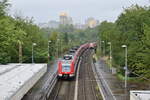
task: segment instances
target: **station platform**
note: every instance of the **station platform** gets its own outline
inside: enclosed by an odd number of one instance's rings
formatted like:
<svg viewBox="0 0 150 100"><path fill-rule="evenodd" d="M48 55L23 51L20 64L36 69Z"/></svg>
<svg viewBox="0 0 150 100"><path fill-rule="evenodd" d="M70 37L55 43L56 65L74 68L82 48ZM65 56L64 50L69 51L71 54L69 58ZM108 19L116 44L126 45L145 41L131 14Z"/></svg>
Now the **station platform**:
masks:
<svg viewBox="0 0 150 100"><path fill-rule="evenodd" d="M59 60L61 59L57 59L51 63L47 65L47 71L46 72L40 79L28 92L22 99L23 100L41 100L41 96L42 98L44 94L45 96L47 89L48 89L50 84L51 84L51 80L52 81L54 77L52 77L56 74L57 70L57 64L58 60Z"/></svg>
<svg viewBox="0 0 150 100"><path fill-rule="evenodd" d="M99 79L98 77L98 83L100 84L101 88L102 91L104 96L105 100L129 100L129 95L130 94L126 95L125 94L124 84L123 81L117 79L117 77L111 73L111 70L107 66L103 60L98 61L96 64L95 62L95 66L98 74Z"/></svg>
<svg viewBox="0 0 150 100"><path fill-rule="evenodd" d="M21 99L33 86L46 72L47 70L47 65L45 64L10 64L6 65L0 65L0 100L21 100Z"/></svg>
<svg viewBox="0 0 150 100"><path fill-rule="evenodd" d="M112 74L112 72L110 68L111 67L108 67L104 59L101 58L100 60L95 63L95 68L97 72L99 79L98 77L98 82L102 88L101 90L102 90L104 94L105 100L129 100L133 97L136 97L132 95L135 95L135 93L137 97L135 98L139 97L142 98L142 99L140 100L147 100L148 99L149 100L150 98L149 96L146 96L150 94L150 87L148 82L143 82L145 81L141 82L137 81L138 82L129 80L127 82L127 88L125 88L125 82L124 80L119 78L117 75L118 74ZM144 97L146 97L147 99L143 98ZM137 100L138 100L138 99L134 99ZM133 98L132 100L134 100Z"/></svg>

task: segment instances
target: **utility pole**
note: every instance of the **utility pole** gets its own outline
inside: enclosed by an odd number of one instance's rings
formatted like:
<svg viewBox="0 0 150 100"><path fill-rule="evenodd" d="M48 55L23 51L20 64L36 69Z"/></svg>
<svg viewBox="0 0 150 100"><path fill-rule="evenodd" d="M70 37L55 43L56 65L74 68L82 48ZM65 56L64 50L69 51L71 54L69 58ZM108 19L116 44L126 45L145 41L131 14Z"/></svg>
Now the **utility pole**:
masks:
<svg viewBox="0 0 150 100"><path fill-rule="evenodd" d="M48 41L48 63L50 59L50 49L49 44L50 46L51 41Z"/></svg>
<svg viewBox="0 0 150 100"><path fill-rule="evenodd" d="M97 49L100 50L100 54L102 54L102 53L101 40L99 36L97 39L98 43L97 41Z"/></svg>
<svg viewBox="0 0 150 100"><path fill-rule="evenodd" d="M101 33L98 38L98 42L100 51L100 54L102 54L102 48L101 44L102 46L101 39Z"/></svg>
<svg viewBox="0 0 150 100"><path fill-rule="evenodd" d="M18 41L19 45L19 63L22 63L22 43L19 39Z"/></svg>
<svg viewBox="0 0 150 100"><path fill-rule="evenodd" d="M36 46L36 43L32 43L32 65L34 62L34 46Z"/></svg>
<svg viewBox="0 0 150 100"><path fill-rule="evenodd" d="M60 39L57 39L57 53L58 55L57 56L59 57L59 43Z"/></svg>
<svg viewBox="0 0 150 100"><path fill-rule="evenodd" d="M60 56L62 51L61 44L61 38L60 40Z"/></svg>
<svg viewBox="0 0 150 100"><path fill-rule="evenodd" d="M105 57L105 41L100 41L104 44L103 49L103 54Z"/></svg>
<svg viewBox="0 0 150 100"><path fill-rule="evenodd" d="M110 68L112 68L112 47L111 42L108 42L108 43L110 46L110 52L109 56L111 57L109 57L110 61Z"/></svg>
<svg viewBox="0 0 150 100"><path fill-rule="evenodd" d="M127 63L127 46L126 45L122 45L123 48L125 48L125 88L127 88L127 72L128 68Z"/></svg>
<svg viewBox="0 0 150 100"><path fill-rule="evenodd" d="M100 47L99 45L100 49L101 55L102 53L102 48L101 37L99 41Z"/></svg>

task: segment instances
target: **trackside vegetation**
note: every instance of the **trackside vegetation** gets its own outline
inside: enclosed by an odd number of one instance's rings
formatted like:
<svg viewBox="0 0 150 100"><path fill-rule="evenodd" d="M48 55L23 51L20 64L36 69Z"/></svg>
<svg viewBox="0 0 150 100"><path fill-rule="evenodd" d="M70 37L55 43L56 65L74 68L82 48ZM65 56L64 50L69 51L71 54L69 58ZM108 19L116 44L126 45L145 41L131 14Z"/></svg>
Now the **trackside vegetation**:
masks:
<svg viewBox="0 0 150 100"><path fill-rule="evenodd" d="M19 57L23 63L31 63L32 59L32 44L35 43L38 45L34 46L34 59L35 63L44 63L48 61L48 50L50 55L49 58L51 60L55 58L62 53L68 51L68 49L72 47L72 46L76 46L84 43L89 41L92 37L93 41L95 36L96 38L96 31L93 29L82 30L73 28L73 25L60 25L58 29L45 28L41 28L37 25L34 23L34 19L32 18L26 17L22 17L22 16L17 14L13 16L10 16L8 12L11 8L11 4L8 3L8 0L1 0L0 3L0 64L14 63L18 63L20 61ZM48 48L48 44L49 46L49 51Z"/></svg>
<svg viewBox="0 0 150 100"><path fill-rule="evenodd" d="M106 48L106 54L109 55L109 45L106 43L111 42L112 44L112 54L113 66L117 68L122 75L124 72L124 71L123 67L125 66L124 63L124 55L125 53L124 48L121 48L122 45L127 45L128 49L128 67L130 74L128 75L138 77L144 78L142 77L149 79L150 77L150 7L141 7L137 5L134 5L130 7L125 9L114 23L110 22L104 21L98 26L99 30L99 38L101 41L105 41L105 45L103 42L102 46L103 48L101 49L104 49L104 44Z"/></svg>
<svg viewBox="0 0 150 100"><path fill-rule="evenodd" d="M101 44L101 48L96 49L99 51L102 49L102 52L105 48L105 55L109 57L109 46L108 42L111 42L112 46L112 57L113 67L117 68L119 74L124 74L124 58L125 50L121 46L125 44L128 48L128 63L129 75L133 77L139 77L146 79L150 79L150 7L145 7L147 6L142 7L137 5L133 5L129 8L125 8L116 21L114 22L103 21L97 27L93 28L88 28L84 30L75 29L73 25L60 25L58 29L46 28L41 28L35 24L33 18L24 17L20 17L19 15L14 16L10 16L8 12L11 7L7 0L1 0L0 3L0 64L13 63L18 63L20 56L23 63L31 63L32 59L32 44L34 43L38 44L34 48L34 57L36 63L42 63L48 61L48 44L49 48L50 60L54 59L54 58L62 53L66 52L69 48L85 43L98 41L98 45Z"/></svg>

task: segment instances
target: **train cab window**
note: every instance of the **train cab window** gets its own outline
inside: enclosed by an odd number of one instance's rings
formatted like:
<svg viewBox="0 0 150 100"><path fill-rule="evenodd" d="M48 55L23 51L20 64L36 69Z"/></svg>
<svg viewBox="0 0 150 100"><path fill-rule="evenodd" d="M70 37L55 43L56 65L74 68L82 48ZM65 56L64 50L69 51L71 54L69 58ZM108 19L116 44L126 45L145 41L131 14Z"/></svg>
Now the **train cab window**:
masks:
<svg viewBox="0 0 150 100"><path fill-rule="evenodd" d="M71 50L68 52L73 53L77 52L75 51L77 50Z"/></svg>
<svg viewBox="0 0 150 100"><path fill-rule="evenodd" d="M72 60L74 58L70 55L65 55L64 58L66 60Z"/></svg>

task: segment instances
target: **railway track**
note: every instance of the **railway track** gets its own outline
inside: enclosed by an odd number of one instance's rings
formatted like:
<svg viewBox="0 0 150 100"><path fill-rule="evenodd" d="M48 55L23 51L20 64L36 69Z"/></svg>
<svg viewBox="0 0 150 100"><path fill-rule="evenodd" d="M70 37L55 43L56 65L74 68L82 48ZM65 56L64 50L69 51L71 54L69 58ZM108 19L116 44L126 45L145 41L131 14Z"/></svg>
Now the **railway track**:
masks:
<svg viewBox="0 0 150 100"><path fill-rule="evenodd" d="M73 80L58 80L58 81L55 87L51 93L48 99L49 100L72 100L74 95L75 81Z"/></svg>
<svg viewBox="0 0 150 100"><path fill-rule="evenodd" d="M91 74L93 74L93 70L91 66L91 63L87 65L89 65L87 68L88 72L87 70L88 74L88 75L91 81L90 80L91 86L90 84L92 92L95 99L93 100L98 100L102 99L100 93L99 89L97 85L96 80L94 75ZM90 60L93 64L92 59L90 59Z"/></svg>
<svg viewBox="0 0 150 100"><path fill-rule="evenodd" d="M92 52L91 50L87 50L83 53L79 69L79 73L78 82L77 89L78 87L77 94L77 100L102 100L100 92L96 82L94 74L92 68L92 57L91 59ZM76 87L75 82L76 82L75 80L71 80L59 79L51 93L48 99L46 100L73 100L75 95L75 85Z"/></svg>
<svg viewBox="0 0 150 100"><path fill-rule="evenodd" d="M97 85L97 82L96 82L94 74L92 69L91 62L92 64L91 54L91 50L89 50L85 52L82 59L83 59L82 63L81 64L79 75L79 83L78 96L78 100L102 100L101 95L99 89Z"/></svg>

